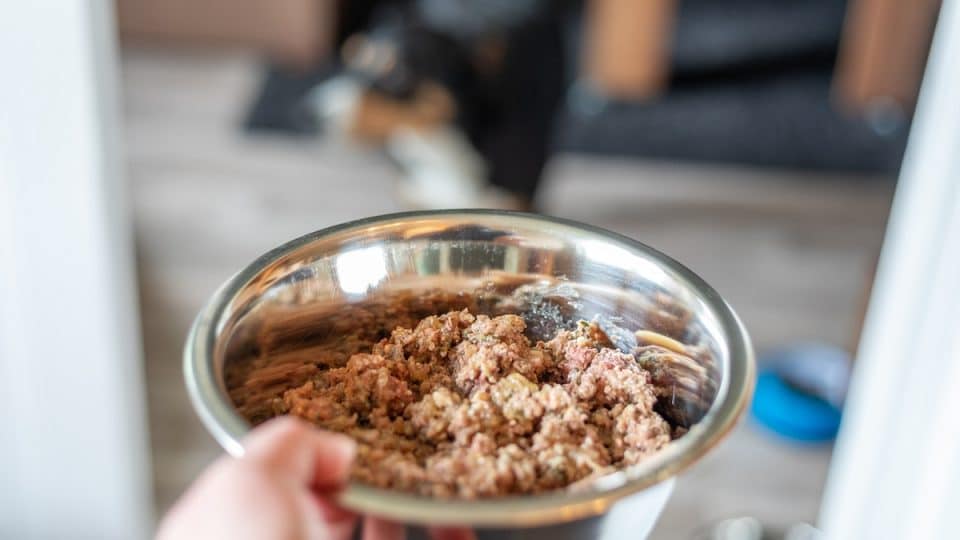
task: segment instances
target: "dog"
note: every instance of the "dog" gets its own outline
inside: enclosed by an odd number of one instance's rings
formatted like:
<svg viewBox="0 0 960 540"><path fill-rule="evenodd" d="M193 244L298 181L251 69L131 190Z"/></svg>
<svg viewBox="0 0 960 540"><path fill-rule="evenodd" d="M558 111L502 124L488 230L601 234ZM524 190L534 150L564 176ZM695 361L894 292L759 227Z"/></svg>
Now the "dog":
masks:
<svg viewBox="0 0 960 540"><path fill-rule="evenodd" d="M510 114L511 107L519 111L543 109L542 103L523 109L524 96L502 81L506 64L516 70L516 60L510 65L514 36L540 14L545 5L539 1L481 2L424 0L419 2L390 3L375 12L367 26L345 40L340 52L341 70L309 93L309 107L329 131L351 140L383 149L404 173L396 192L407 205L420 208L483 207L529 210L533 194L496 179L539 176L548 152L549 129L529 130L526 126L550 125L562 88L562 77L551 106L533 119ZM527 134L513 148L498 147L499 132Z"/></svg>

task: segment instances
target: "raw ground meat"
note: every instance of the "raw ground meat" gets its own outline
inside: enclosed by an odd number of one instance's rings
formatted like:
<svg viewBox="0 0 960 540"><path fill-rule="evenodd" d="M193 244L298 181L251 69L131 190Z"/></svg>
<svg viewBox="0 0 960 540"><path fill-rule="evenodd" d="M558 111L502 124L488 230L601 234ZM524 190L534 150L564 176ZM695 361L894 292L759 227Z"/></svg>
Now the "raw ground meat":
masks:
<svg viewBox="0 0 960 540"><path fill-rule="evenodd" d="M267 363L244 374L242 383L230 393L241 412L256 424L272 416L289 414L304 418L319 427L348 434L358 441L358 458L352 473L355 480L374 486L436 497L477 498L536 493L561 488L637 463L663 448L671 439L672 428L654 409L658 394L651 375L633 356L616 350L598 325L580 322L575 330L561 330L547 342L531 343L525 335L525 321L517 315L483 316L464 309L422 319L413 328L398 327L387 337L365 347L362 340L348 340L347 347L314 349L311 362Z"/></svg>

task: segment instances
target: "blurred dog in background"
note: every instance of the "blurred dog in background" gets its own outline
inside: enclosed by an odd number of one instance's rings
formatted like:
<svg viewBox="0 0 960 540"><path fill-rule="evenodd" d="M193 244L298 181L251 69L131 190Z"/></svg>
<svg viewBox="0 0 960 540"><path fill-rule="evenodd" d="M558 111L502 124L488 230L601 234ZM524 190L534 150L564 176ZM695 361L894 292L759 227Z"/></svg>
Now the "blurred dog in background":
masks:
<svg viewBox="0 0 960 540"><path fill-rule="evenodd" d="M402 2L379 2L372 5L363 29L347 37L340 52L340 70L309 93L309 107L330 131L384 149L404 173L396 192L407 205L419 208L482 207L530 210L533 205L536 186L550 152L553 121L564 92L564 56L561 24L550 3L540 0L418 0Z"/></svg>

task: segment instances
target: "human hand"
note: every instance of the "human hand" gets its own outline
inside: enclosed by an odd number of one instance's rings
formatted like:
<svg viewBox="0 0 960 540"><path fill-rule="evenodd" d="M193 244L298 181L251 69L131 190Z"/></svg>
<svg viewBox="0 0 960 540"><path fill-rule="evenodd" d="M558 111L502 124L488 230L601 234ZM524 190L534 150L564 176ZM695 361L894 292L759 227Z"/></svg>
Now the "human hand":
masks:
<svg viewBox="0 0 960 540"><path fill-rule="evenodd" d="M291 418L279 418L258 427L244 441L245 454L242 458L223 457L207 469L174 506L160 524L157 540L225 539L242 540L350 540L358 523L358 516L337 506L331 497L346 484L355 452L355 443L347 436L320 431L301 421ZM367 515L363 527L363 540L403 540L404 526ZM475 540L473 533L465 529L434 529L429 532L432 540Z"/></svg>

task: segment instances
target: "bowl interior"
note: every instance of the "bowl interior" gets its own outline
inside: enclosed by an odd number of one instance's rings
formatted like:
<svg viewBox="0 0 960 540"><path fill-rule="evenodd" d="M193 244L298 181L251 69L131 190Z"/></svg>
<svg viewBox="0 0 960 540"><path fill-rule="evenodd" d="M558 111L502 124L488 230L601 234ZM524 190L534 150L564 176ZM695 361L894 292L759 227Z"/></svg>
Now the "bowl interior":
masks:
<svg viewBox="0 0 960 540"><path fill-rule="evenodd" d="M305 236L265 255L226 284L198 320L187 355L187 379L202 418L229 451L239 453L239 439L250 426L237 412L238 406L255 423L270 416L268 411L245 407L237 388L250 370L267 362L296 361L313 348L330 346L347 335L365 331L372 337L387 335L397 324L409 324L425 316L463 308L486 314L517 313L526 319L530 339L545 339L580 320L597 321L619 349L630 353L638 344L635 330L649 330L686 344L692 362L665 362L660 375L669 379L677 391L658 402L658 410L670 423L691 429L657 457L598 485L589 493L524 498L547 501L532 508L569 506L577 500L609 500L669 476L710 448L733 423L748 395L752 366L748 341L739 321L718 295L690 271L657 251L630 239L584 225L527 215L496 212L451 212L388 216L348 224ZM357 507L410 519L417 497L356 487L346 497ZM491 521L504 521L502 502L447 502L463 510L485 508ZM480 509L472 521L483 522Z"/></svg>

